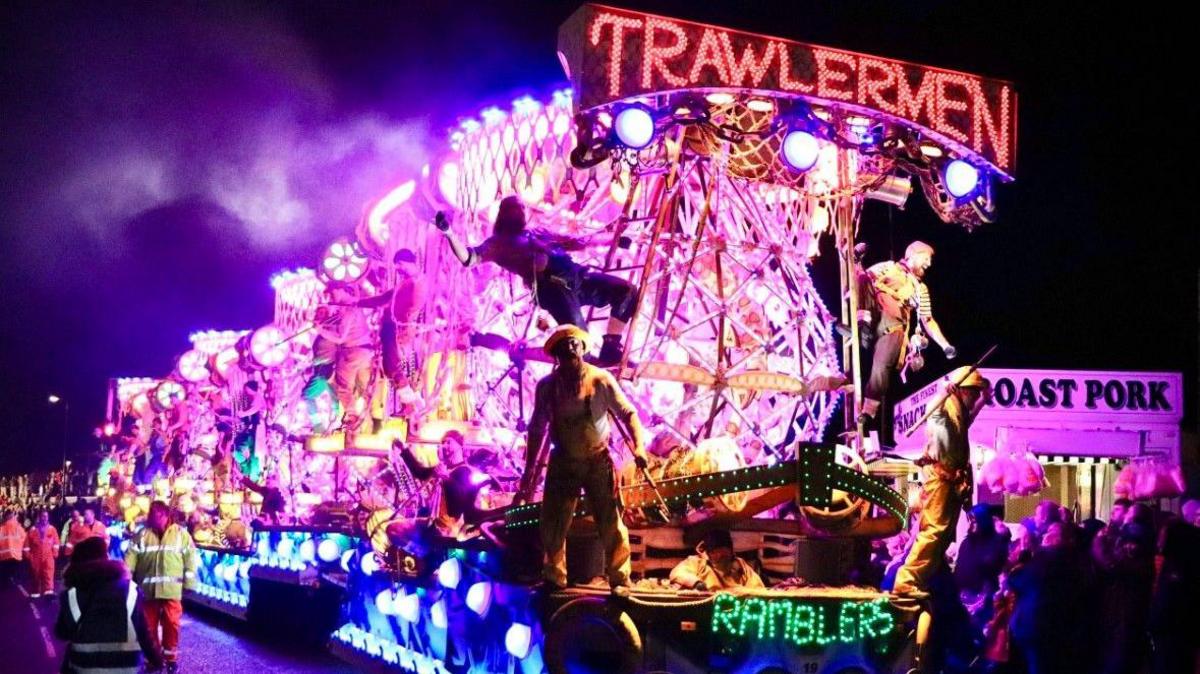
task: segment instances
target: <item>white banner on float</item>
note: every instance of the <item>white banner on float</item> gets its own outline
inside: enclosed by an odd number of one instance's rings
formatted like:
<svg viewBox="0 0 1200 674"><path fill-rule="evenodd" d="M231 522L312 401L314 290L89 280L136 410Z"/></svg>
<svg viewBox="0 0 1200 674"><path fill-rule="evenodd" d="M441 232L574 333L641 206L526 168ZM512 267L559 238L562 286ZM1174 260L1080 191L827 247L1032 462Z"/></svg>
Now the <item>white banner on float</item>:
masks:
<svg viewBox="0 0 1200 674"><path fill-rule="evenodd" d="M985 421L998 426L1008 421L1045 421L1047 425L1073 423L1123 424L1133 431L1142 426L1159 426L1163 424L1178 424L1182 417L1182 377L1180 373L1044 370L981 368L982 374L992 383L993 397L976 422ZM901 440L904 433L924 415L929 402L935 398L948 378L943 376L904 399L894 407L895 435L902 444L912 444ZM914 435L913 441L923 442Z"/></svg>

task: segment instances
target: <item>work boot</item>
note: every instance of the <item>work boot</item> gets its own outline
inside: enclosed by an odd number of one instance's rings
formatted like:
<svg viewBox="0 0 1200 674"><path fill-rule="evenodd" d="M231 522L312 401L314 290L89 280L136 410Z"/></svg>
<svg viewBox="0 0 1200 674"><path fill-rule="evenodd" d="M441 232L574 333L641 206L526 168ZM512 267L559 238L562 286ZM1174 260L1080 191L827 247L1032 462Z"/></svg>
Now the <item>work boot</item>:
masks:
<svg viewBox="0 0 1200 674"><path fill-rule="evenodd" d="M604 368L613 367L619 365L623 356L623 350L621 342L621 335L617 334L604 335L602 345L599 353L597 357L591 360L591 364L597 367Z"/></svg>
<svg viewBox="0 0 1200 674"><path fill-rule="evenodd" d="M547 596L566 590L567 586L559 584L548 579L543 579L541 583L535 587L534 592L536 595Z"/></svg>

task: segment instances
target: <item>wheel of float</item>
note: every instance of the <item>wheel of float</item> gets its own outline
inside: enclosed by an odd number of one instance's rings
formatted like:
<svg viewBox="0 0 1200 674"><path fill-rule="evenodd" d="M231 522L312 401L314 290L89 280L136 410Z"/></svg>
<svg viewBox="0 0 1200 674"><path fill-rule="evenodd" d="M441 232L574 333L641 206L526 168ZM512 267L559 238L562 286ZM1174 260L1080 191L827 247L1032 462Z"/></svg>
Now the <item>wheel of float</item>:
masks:
<svg viewBox="0 0 1200 674"><path fill-rule="evenodd" d="M555 612L547 624L545 646L546 664L550 674L631 674L640 670L643 658L641 638L631 618L613 602L597 597L585 597L570 601Z"/></svg>
<svg viewBox="0 0 1200 674"><path fill-rule="evenodd" d="M820 508L806 505L803 510L810 524L819 529L835 529L849 527L867 514L870 504L866 499L844 491L834 489L832 499L832 507ZM838 444L835 460L839 464L849 467L859 472L867 473L867 467L860 455L847 447Z"/></svg>

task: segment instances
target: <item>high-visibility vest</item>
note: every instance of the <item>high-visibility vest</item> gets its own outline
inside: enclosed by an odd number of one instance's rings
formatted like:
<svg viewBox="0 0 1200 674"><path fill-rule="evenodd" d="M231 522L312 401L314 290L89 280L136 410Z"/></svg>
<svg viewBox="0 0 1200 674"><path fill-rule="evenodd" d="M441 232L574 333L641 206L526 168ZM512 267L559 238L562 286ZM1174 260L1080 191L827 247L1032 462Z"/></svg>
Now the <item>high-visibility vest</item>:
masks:
<svg viewBox="0 0 1200 674"><path fill-rule="evenodd" d="M196 580L197 554L191 535L181 526L173 524L168 526L161 538L148 526L142 529L127 550L125 560L144 596L149 599L182 599L182 589L194 587Z"/></svg>
<svg viewBox="0 0 1200 674"><path fill-rule="evenodd" d="M83 522L73 523L69 526L69 531L65 539L64 550L67 555L71 554L73 547L88 538L95 537L99 537L107 543L109 537L106 529L102 523L98 521L94 521L91 526Z"/></svg>
<svg viewBox="0 0 1200 674"><path fill-rule="evenodd" d="M90 592L80 593L78 588L71 588L65 594L65 600L60 610L59 628L68 641L63 669L74 674L136 674L140 665L141 650L134 625L134 615L137 599L137 587L133 582L115 581L94 588Z"/></svg>
<svg viewBox="0 0 1200 674"><path fill-rule="evenodd" d="M11 560L23 560L23 550L26 537L26 532L19 522L14 518L0 525L0 561Z"/></svg>

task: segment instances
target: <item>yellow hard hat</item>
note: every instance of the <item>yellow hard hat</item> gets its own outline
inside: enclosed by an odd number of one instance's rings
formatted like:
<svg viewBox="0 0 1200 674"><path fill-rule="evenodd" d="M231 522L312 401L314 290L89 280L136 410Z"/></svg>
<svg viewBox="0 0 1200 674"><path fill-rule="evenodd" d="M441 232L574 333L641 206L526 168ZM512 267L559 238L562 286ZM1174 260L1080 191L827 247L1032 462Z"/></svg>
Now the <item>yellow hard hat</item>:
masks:
<svg viewBox="0 0 1200 674"><path fill-rule="evenodd" d="M559 343L569 338L576 338L583 342L586 350L590 343L590 334L581 328L572 324L564 324L556 328L547 339L544 345L543 349L546 354L553 356L554 350Z"/></svg>
<svg viewBox="0 0 1200 674"><path fill-rule="evenodd" d="M949 376L949 380L953 383L957 382L957 385L962 388L987 388L990 384L982 375L978 369L972 369L972 366L962 366L952 371Z"/></svg>

